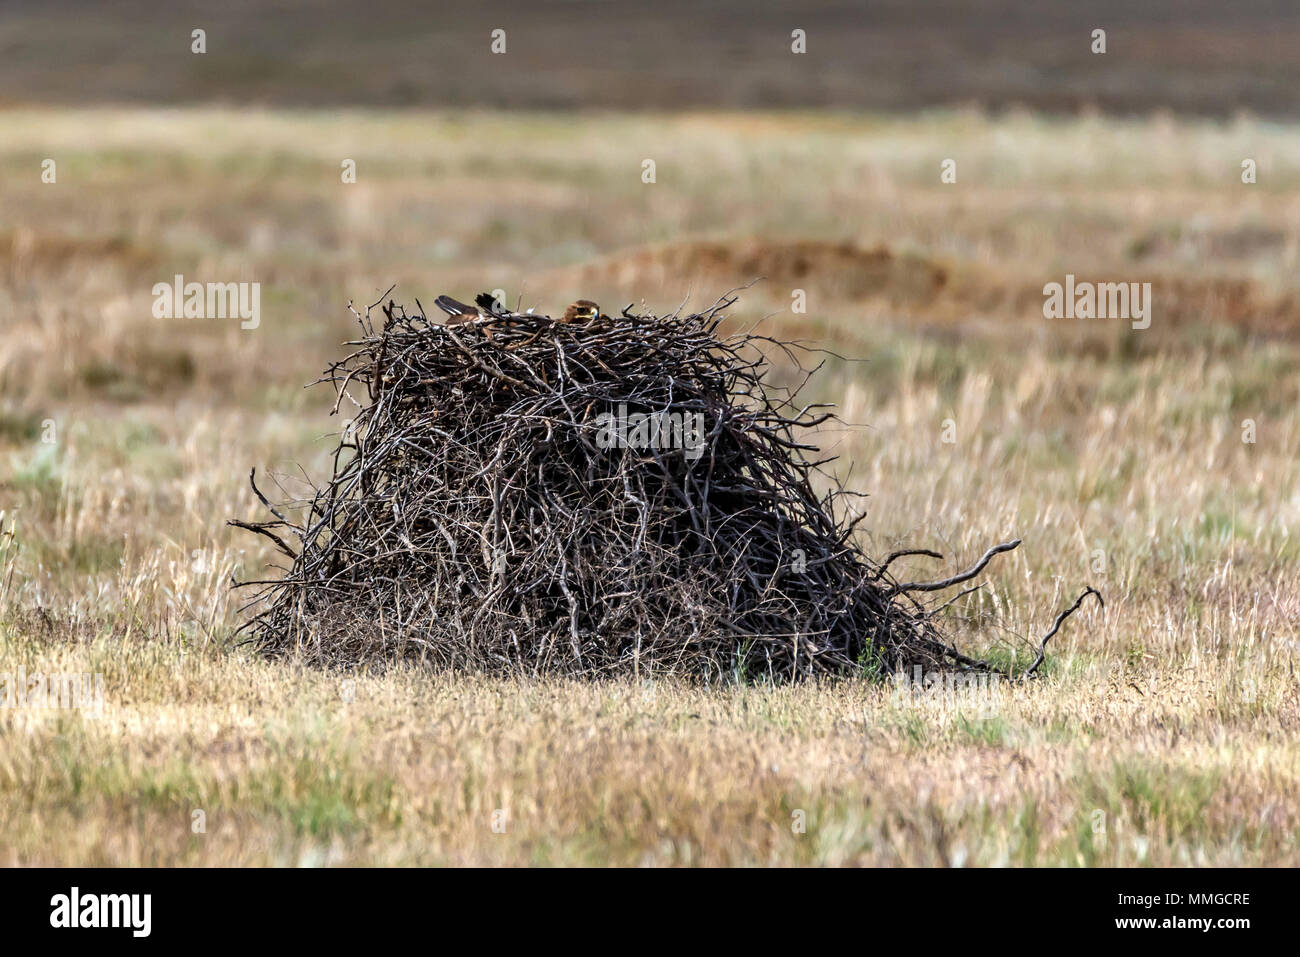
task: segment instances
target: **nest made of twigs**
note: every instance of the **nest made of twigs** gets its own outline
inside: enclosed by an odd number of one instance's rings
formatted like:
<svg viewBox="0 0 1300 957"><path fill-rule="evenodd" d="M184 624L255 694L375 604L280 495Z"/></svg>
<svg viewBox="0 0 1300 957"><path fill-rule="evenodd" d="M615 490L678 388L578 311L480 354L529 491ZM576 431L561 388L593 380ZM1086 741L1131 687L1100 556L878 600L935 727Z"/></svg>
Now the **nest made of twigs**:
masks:
<svg viewBox="0 0 1300 957"><path fill-rule="evenodd" d="M359 409L339 438L332 475L309 499L275 506L254 486L272 519L231 523L268 537L290 562L279 577L255 582L257 613L244 626L261 650L336 665L395 658L490 672L795 679L815 675L882 675L913 667L973 669L988 667L952 648L916 595L966 581L1014 542L991 549L974 569L940 583L899 583L887 567L901 552L875 564L859 549L845 500L850 494L826 472L806 434L834 416L826 408L796 405L797 391L769 383L767 355L775 348L794 356L793 344L753 334L720 335L727 296L703 312L662 317L621 313L578 325L539 316L500 313L451 327L387 302L381 329L358 313L362 334L321 379ZM699 436L612 445L603 430L616 415L700 425Z"/></svg>

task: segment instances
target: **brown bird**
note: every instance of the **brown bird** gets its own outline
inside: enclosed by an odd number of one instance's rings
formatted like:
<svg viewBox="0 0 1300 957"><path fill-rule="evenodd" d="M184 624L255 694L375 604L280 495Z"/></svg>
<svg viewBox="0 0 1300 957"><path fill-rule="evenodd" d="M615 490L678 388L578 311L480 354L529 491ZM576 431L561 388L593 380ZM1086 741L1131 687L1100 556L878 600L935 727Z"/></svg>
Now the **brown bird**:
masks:
<svg viewBox="0 0 1300 957"><path fill-rule="evenodd" d="M504 310L493 298L490 294L485 293L476 297L477 306L465 304L449 296L441 295L435 300L435 304L449 316L447 325L457 325L479 319L491 318L508 320L514 317L525 318L531 315L531 310L524 314L515 313ZM586 299L579 299L567 307L563 315L554 321L565 323L585 323L601 318L600 307L596 302Z"/></svg>
<svg viewBox="0 0 1300 957"><path fill-rule="evenodd" d="M557 321L566 323L581 322L590 322L600 317L600 308L596 302L585 299L579 299L570 305L566 310L562 318Z"/></svg>

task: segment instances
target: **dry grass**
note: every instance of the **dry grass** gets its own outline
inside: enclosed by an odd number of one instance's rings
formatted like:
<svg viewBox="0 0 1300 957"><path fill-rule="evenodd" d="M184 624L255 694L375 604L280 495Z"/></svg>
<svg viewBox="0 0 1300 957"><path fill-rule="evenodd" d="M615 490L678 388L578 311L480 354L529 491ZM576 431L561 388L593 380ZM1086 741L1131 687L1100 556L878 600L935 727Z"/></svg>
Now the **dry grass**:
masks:
<svg viewBox="0 0 1300 957"><path fill-rule="evenodd" d="M1300 745L1296 741L1300 601L1295 592L1300 511L1300 353L1293 314L1261 326L1226 325L1229 301L1161 329L1161 299L1149 335L1044 320L1020 291L1075 271L1114 279L1229 280L1259 298L1291 296L1300 234L1300 202L1281 185L1296 175L1300 128L1246 122L1216 125L933 116L911 121L771 116L653 118L175 113L0 113L0 316L0 503L20 550L0 544L0 670L103 672L105 715L24 710L0 713L0 842L6 863L779 863L1298 864L1300 856ZM867 550L937 545L953 569L1012 534L1026 543L994 571L992 589L953 607L962 644L1020 657L1085 581L1103 589L1108 609L1078 614L1057 641L1045 680L967 709L943 709L852 684L694 689L671 685L519 683L395 671L344 675L254 660L230 644L234 615L223 582L261 563L221 522L257 512L244 478L252 464L325 472L329 397L300 391L351 330L344 306L396 282L407 297L499 286L545 308L639 282L652 306L675 306L685 291L668 269L586 267L657 242L755 237L773 244L829 237L934 265L951 276L937 302L908 301L905 283L860 291L824 263L805 272L810 314L768 320L871 361L830 364L823 392L869 429L823 437L856 464L849 482L870 493ZM263 282L263 325L152 319L150 286L173 275ZM790 281L748 295L743 322L789 305ZM745 280L740 259L695 267L697 282ZM938 185L938 160L959 156L959 187ZM1240 185L1240 157L1260 159L1260 185ZM59 159L58 185L38 182L42 157ZM340 158L358 159L359 184L339 183ZM658 159L658 184L640 184L640 160ZM206 811L206 834L191 833L192 810ZM1257 422L1257 443L1240 441L1245 418Z"/></svg>

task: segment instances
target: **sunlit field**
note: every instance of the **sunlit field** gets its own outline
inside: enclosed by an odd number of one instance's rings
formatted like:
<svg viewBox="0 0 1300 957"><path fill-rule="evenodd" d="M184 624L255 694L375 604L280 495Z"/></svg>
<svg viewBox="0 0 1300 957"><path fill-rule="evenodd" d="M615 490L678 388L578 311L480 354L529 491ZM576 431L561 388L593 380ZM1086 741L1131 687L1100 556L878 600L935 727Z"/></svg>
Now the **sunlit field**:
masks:
<svg viewBox="0 0 1300 957"><path fill-rule="evenodd" d="M844 114L653 115L115 110L0 111L0 674L102 673L102 709L0 709L0 864L538 864L1293 865L1300 863L1300 705L1294 668L1300 649L1300 201L1300 128L1246 118L1217 122L934 113L906 119ZM990 566L989 586L949 606L949 628L963 646L1012 666L1028 664L1056 615L1088 584L1100 590L1054 637L1039 681L995 687L974 706L857 682L699 687L664 681L501 680L400 667L341 673L261 660L233 633L243 619L229 580L258 576L273 556L263 541L224 524L258 514L247 474L278 475L291 492L330 470L332 389L304 389L356 330L352 314L392 287L399 303L492 290L549 313L584 295L607 308L701 306L754 279L731 314L736 329L752 326L831 350L810 397L835 402L854 425L817 436L851 486L868 494L861 542L870 554L929 547L945 555L899 566L915 578L958 572L994 543L1021 537L1023 546ZM1152 283L1151 328L1116 319L1044 319L1042 287L1066 278ZM154 318L152 287L179 274L187 280L261 283L261 322ZM1255 160L1258 183L1242 183L1243 160ZM945 159L956 160L956 183L939 181Z"/></svg>

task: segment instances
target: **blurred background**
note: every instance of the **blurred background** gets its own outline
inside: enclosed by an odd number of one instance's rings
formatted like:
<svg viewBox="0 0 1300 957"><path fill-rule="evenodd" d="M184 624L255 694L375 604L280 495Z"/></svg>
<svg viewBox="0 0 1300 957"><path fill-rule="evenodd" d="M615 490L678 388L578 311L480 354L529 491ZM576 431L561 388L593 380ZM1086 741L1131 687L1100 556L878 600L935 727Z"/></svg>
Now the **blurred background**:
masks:
<svg viewBox="0 0 1300 957"><path fill-rule="evenodd" d="M0 88L10 103L217 103L285 106L462 107L642 110L816 108L896 111L967 104L998 108L1017 105L1069 113L1090 105L1108 111L1142 113L1161 108L1207 116L1241 110L1295 116L1300 18L1287 0L1223 3L1212 0L1097 0L1087 3L996 0L975 4L955 0L793 3L770 0L720 0L704 4L675 0L647 4L592 0L349 3L342 0L232 0L228 2L124 0L108 5L87 0L9 0L0 21ZM1115 41L1112 57L1100 61L1078 40L1103 27ZM175 38L206 27L214 56L196 58ZM486 37L496 27L514 35L506 60L488 59ZM805 60L790 58L790 30L803 28L811 40Z"/></svg>
<svg viewBox="0 0 1300 957"><path fill-rule="evenodd" d="M995 540L1026 539L984 592L953 608L965 642L1015 656L1085 581L1106 593L1109 615L1061 636L1061 673L1113 666L1131 683L1182 680L1189 661L1207 684L1178 694L1222 711L1181 713L1179 728L1226 728L1243 743L1190 757L1186 772L1274 782L1187 806L1179 825L1212 860L1274 862L1294 854L1295 804L1265 798L1296 791L1294 748L1245 764L1270 717L1232 692L1246 667L1262 696L1284 693L1300 617L1293 582L1300 530L1300 192L1300 21L1293 0L823 2L469 3L4 0L0 21L0 502L13 546L0 552L0 616L11 657L58 653L107 675L115 699L222 709L235 613L226 582L260 572L267 553L223 522L258 514L246 478L252 465L292 483L329 474L333 394L308 384L357 329L352 314L390 289L399 303L502 289L510 302L552 313L580 296L663 311L706 303L751 280L732 319L836 351L812 392L867 428L822 436L872 513L862 532L868 552L928 546L965 565ZM295 846L276 815L246 810L245 835L264 828L265 843L132 845L113 807L58 859L127 863L160 846L164 861L258 862L256 846ZM1152 324L1043 318L1043 285L1066 278L1152 284ZM1137 748L1142 728L1129 724L1099 744L1070 735L1033 740L1084 775L1035 778L1043 803L1079 801ZM261 283L261 322L154 318L152 287L179 274L188 281ZM1043 823L1043 860L1125 863L1123 844L1079 850L1069 821ZM765 838L709 837L719 829L687 815L682 824L718 861L763 859ZM1 842L33 861L68 829L52 809L39 829L14 816ZM31 766L29 800L54 808L89 787ZM117 742L91 736L67 767L111 768ZM807 774L845 789L845 808L863 803L831 761ZM211 666L225 685L141 677ZM1244 844L1236 823L1255 817L1289 815ZM1152 841L1151 861L1181 864L1179 837ZM139 635L157 640L132 664L114 650ZM902 840L921 862L935 853L920 829ZM341 763L364 793L380 768ZM628 839L629 854L658 854L655 834ZM1009 816L952 825L1016 832ZM136 824L172 810L165 787ZM394 772L398 793L438 786ZM184 773L225 780L202 756ZM138 777L125 771L102 787L132 790ZM345 861L378 859L346 842ZM73 649L77 635L119 642Z"/></svg>
<svg viewBox="0 0 1300 957"><path fill-rule="evenodd" d="M811 296L799 325L852 337L883 321L971 336L992 320L1015 320L1015 337L1052 335L1094 352L1149 348L1175 328L1197 340L1290 326L1294 311L1296 127L1300 20L1287 2L1030 3L685 3L559 3L128 2L16 1L0 9L0 157L5 173L0 239L11 274L0 305L30 332L9 342L5 382L49 376L46 386L122 396L193 380L229 388L265 382L264 362L286 373L318 367L350 320L342 306L398 284L399 297L498 289L545 312L583 294L666 307L764 276L745 308L788 313L793 287ZM1122 336L1121 323L1049 327L1037 321L1043 282L1093 270L1100 279L1140 278L1156 284L1162 319L1146 337ZM153 282L174 276L263 282L268 329L249 337L220 324L158 326L140 307ZM239 363L198 355L209 339ZM35 176L47 158L57 162L57 185ZM120 337L119 326L140 321L151 334ZM1251 159L1259 182L1244 188L1240 165ZM1094 53L1093 30L1105 29L1106 53ZM792 53L793 31L803 31L807 53ZM356 164L356 183L343 183L343 162ZM655 162L655 184L642 182L645 160ZM491 53L494 30L503 31L504 53ZM948 159L957 182L939 180Z"/></svg>
<svg viewBox="0 0 1300 957"><path fill-rule="evenodd" d="M142 532L169 529L173 551L237 561L221 518L253 502L238 478L254 464L315 473L327 462L330 395L305 389L356 328L347 303L363 308L390 288L401 303L501 289L509 302L550 312L581 296L660 311L703 305L748 282L733 321L828 347L861 363L831 357L813 392L870 429L826 437L880 510L874 549L915 538L999 538L967 517L979 501L993 526L1063 518L1049 503L1074 499L1116 541L1134 537L1139 491L1159 455L1181 476L1193 450L1222 449L1232 467L1210 466L1196 497L1159 502L1176 527L1221 530L1259 475L1291 475L1297 417L1300 126L1295 118L1300 23L1286 3L871 3L490 3L101 3L9 2L0 11L0 441L14 447L2 507L27 516L35 581L72 595L155 552ZM1152 283L1152 322L1043 319L1043 285L1065 278ZM154 318L152 287L179 274L188 281L260 283L261 322ZM1270 441L1226 444L1250 417ZM1033 471L1038 499L1005 476Z"/></svg>

